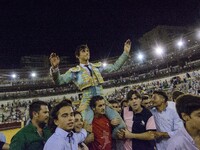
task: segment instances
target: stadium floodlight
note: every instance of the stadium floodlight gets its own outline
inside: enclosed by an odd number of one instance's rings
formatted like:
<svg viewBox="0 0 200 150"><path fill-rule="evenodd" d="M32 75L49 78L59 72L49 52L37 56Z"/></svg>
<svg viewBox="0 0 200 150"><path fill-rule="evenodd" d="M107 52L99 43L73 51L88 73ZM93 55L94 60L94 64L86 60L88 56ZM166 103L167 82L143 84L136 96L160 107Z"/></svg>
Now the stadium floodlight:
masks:
<svg viewBox="0 0 200 150"><path fill-rule="evenodd" d="M180 47L184 46L183 45L183 41L181 40L179 41L178 41L177 45Z"/></svg>
<svg viewBox="0 0 200 150"><path fill-rule="evenodd" d="M137 55L138 60L142 61L144 59L144 55L142 53L138 53L138 57Z"/></svg>
<svg viewBox="0 0 200 150"><path fill-rule="evenodd" d="M198 29L196 33L196 36L199 41L200 39L200 29Z"/></svg>
<svg viewBox="0 0 200 150"><path fill-rule="evenodd" d="M176 46L177 44L178 48L182 48L184 45L185 44L183 40L181 38L178 42L177 40Z"/></svg>
<svg viewBox="0 0 200 150"><path fill-rule="evenodd" d="M14 80L17 76L14 72L11 76Z"/></svg>
<svg viewBox="0 0 200 150"><path fill-rule="evenodd" d="M105 61L103 64L103 67L106 67L107 65L107 63Z"/></svg>
<svg viewBox="0 0 200 150"><path fill-rule="evenodd" d="M164 48L160 46L157 46L155 49L156 54L158 55L162 55L164 52Z"/></svg>
<svg viewBox="0 0 200 150"><path fill-rule="evenodd" d="M34 72L32 72L31 75L32 78L34 78L38 75Z"/></svg>
<svg viewBox="0 0 200 150"><path fill-rule="evenodd" d="M196 28L195 31L195 36L196 40L200 41L200 28Z"/></svg>

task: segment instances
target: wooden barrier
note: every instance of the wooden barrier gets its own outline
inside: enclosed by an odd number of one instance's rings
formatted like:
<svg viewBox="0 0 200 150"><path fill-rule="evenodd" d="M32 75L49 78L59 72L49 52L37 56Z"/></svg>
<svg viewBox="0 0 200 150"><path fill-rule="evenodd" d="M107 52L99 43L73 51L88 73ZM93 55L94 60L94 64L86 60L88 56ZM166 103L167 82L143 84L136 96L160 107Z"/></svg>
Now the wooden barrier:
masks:
<svg viewBox="0 0 200 150"><path fill-rule="evenodd" d="M6 143L9 143L10 144L12 137L24 126L24 122L9 122L5 123L1 123L0 126L0 132L4 134L6 138Z"/></svg>
<svg viewBox="0 0 200 150"><path fill-rule="evenodd" d="M1 123L0 126L0 131L12 129L21 128L21 122L4 122L6 123Z"/></svg>

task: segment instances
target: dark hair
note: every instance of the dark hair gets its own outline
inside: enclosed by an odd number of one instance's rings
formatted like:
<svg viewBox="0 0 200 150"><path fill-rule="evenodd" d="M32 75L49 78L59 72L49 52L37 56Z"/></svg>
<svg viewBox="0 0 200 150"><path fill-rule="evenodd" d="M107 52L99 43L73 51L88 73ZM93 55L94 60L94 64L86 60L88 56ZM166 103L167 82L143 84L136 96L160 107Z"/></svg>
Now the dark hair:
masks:
<svg viewBox="0 0 200 150"><path fill-rule="evenodd" d="M90 101L90 104L89 104L91 108L91 109L96 107L96 101L98 101L104 99L102 96L96 95L98 96L93 96Z"/></svg>
<svg viewBox="0 0 200 150"><path fill-rule="evenodd" d="M121 108L123 108L123 104L125 103L129 103L128 102L127 100L123 100L121 103Z"/></svg>
<svg viewBox="0 0 200 150"><path fill-rule="evenodd" d="M82 114L80 112L76 111L74 112L74 116L75 116L79 114L82 118L83 120ZM74 127L73 132L76 132Z"/></svg>
<svg viewBox="0 0 200 150"><path fill-rule="evenodd" d="M149 96L147 95L143 95L142 97L142 101L150 99L149 98Z"/></svg>
<svg viewBox="0 0 200 150"><path fill-rule="evenodd" d="M72 105L66 101L64 100L59 103L54 107L53 108L50 114L50 116L49 123L48 123L50 130L51 128L51 130L53 134L55 130L57 126L56 124L55 126L54 120L57 120L58 118L58 113L60 109L66 106L72 107L72 109L73 109Z"/></svg>
<svg viewBox="0 0 200 150"><path fill-rule="evenodd" d="M29 106L29 115L31 120L33 117L33 112L39 112L41 110L41 106L43 105L48 106L46 102L42 101L36 101L32 102Z"/></svg>
<svg viewBox="0 0 200 150"><path fill-rule="evenodd" d="M86 48L90 49L87 47L89 46L82 44L84 45L81 45L77 46L75 53L76 58L78 56L80 56L80 51Z"/></svg>
<svg viewBox="0 0 200 150"><path fill-rule="evenodd" d="M165 100L166 103L168 101L168 97L166 93L163 91L154 91L153 94L156 94L162 96Z"/></svg>
<svg viewBox="0 0 200 150"><path fill-rule="evenodd" d="M114 103L120 104L117 100L109 100L110 105L111 104L116 104Z"/></svg>
<svg viewBox="0 0 200 150"><path fill-rule="evenodd" d="M62 100L72 105L72 101L69 99L64 98L66 99Z"/></svg>
<svg viewBox="0 0 200 150"><path fill-rule="evenodd" d="M179 96L185 94L183 92L179 91L174 91L172 94L172 98L174 102Z"/></svg>
<svg viewBox="0 0 200 150"><path fill-rule="evenodd" d="M132 99L132 95L134 95L135 94L137 98L141 98L141 97L140 93L136 90L130 90L127 94L126 98L127 98L128 101Z"/></svg>
<svg viewBox="0 0 200 150"><path fill-rule="evenodd" d="M177 112L179 115L181 119L183 119L181 115L181 113L186 113L187 115L191 115L192 112L196 110L200 109L200 97L198 96L188 94L184 94L184 95L179 96L176 101L176 106Z"/></svg>
<svg viewBox="0 0 200 150"><path fill-rule="evenodd" d="M79 111L75 111L74 114L74 116L78 114L82 116L82 115Z"/></svg>

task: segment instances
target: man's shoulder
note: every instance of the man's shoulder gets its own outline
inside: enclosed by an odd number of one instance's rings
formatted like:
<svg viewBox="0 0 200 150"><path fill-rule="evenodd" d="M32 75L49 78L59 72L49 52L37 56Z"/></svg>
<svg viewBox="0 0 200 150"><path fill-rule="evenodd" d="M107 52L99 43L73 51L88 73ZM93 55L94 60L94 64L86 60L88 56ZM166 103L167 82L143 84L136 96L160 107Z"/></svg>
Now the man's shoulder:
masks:
<svg viewBox="0 0 200 150"><path fill-rule="evenodd" d="M30 125L26 125L28 126L25 126L16 133L13 137L13 138L17 138L24 137L29 134L31 134L29 133L33 131L33 129Z"/></svg>
<svg viewBox="0 0 200 150"><path fill-rule="evenodd" d="M149 110L145 108L144 107L142 112L141 112L145 117L150 118L152 116L153 116L150 110Z"/></svg>
<svg viewBox="0 0 200 150"><path fill-rule="evenodd" d="M90 64L94 67L97 67L98 68L102 66L102 62L97 62L99 63L92 63Z"/></svg>
<svg viewBox="0 0 200 150"><path fill-rule="evenodd" d="M76 67L73 67L69 69L69 71L74 72L78 72L82 69L81 68L78 64Z"/></svg>
<svg viewBox="0 0 200 150"><path fill-rule="evenodd" d="M27 131L32 129L30 125L27 125L25 126L18 131L17 133L20 133L27 132Z"/></svg>
<svg viewBox="0 0 200 150"><path fill-rule="evenodd" d="M170 107L166 107L166 113L167 113L173 116L176 115L177 115L177 111L174 109Z"/></svg>
<svg viewBox="0 0 200 150"><path fill-rule="evenodd" d="M133 112L131 108L132 107L126 106L128 107L124 107L123 110L123 114L122 114L124 118L128 118L126 117L131 118L132 118L134 113Z"/></svg>
<svg viewBox="0 0 200 150"><path fill-rule="evenodd" d="M65 147L66 144L69 144L65 142L64 138L61 138L63 137L58 134L54 133L48 138L48 139L45 145L44 149L50 149L48 148L55 149L53 148L60 149L62 148Z"/></svg>

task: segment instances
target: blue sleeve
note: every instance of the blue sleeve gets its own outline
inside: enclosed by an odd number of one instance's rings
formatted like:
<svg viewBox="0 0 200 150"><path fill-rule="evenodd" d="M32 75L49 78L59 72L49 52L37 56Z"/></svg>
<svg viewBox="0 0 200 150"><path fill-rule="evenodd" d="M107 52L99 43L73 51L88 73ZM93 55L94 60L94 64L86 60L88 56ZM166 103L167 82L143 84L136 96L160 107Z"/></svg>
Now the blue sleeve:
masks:
<svg viewBox="0 0 200 150"><path fill-rule="evenodd" d="M173 117L173 123L174 127L173 125L173 131L169 132L168 133L169 136L171 137L177 133L175 132L179 131L177 130L183 127L183 125L184 127L183 122L180 118L175 110L174 110L172 115Z"/></svg>
<svg viewBox="0 0 200 150"><path fill-rule="evenodd" d="M69 70L64 74L60 74L59 70L57 70L53 72L52 70L50 73L52 75L54 82L58 85L60 85L68 83L72 81L75 75L75 73L73 73Z"/></svg>
<svg viewBox="0 0 200 150"><path fill-rule="evenodd" d="M0 141L5 142L6 142L6 138L4 134L2 133L0 133Z"/></svg>
<svg viewBox="0 0 200 150"><path fill-rule="evenodd" d="M76 135L76 139L78 143L80 143L84 141L87 136L87 133L85 129L82 129L79 133L75 133Z"/></svg>
<svg viewBox="0 0 200 150"><path fill-rule="evenodd" d="M114 64L108 64L107 66L103 67L100 68L100 72L108 72L108 73L119 70L121 68L128 58L129 57L127 53L126 52L122 52L124 53L118 58Z"/></svg>

